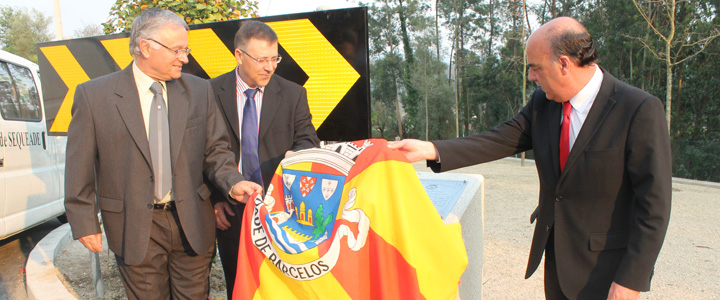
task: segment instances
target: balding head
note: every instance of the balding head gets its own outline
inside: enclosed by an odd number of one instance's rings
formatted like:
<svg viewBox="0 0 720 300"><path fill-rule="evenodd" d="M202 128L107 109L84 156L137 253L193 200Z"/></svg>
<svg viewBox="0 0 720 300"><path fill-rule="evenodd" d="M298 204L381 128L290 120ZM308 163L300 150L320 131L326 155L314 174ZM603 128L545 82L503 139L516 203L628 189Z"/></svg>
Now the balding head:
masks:
<svg viewBox="0 0 720 300"><path fill-rule="evenodd" d="M583 67L593 64L597 59L597 54L592 37L587 30L581 23L574 19L569 17L560 17L550 21L542 26L535 32L531 36L528 41L529 46L532 40L538 40L536 44L549 50L553 60L565 55L578 66Z"/></svg>
<svg viewBox="0 0 720 300"><path fill-rule="evenodd" d="M528 65L528 79L537 83L546 94L546 98L559 102L564 102L569 100L583 88L595 73L597 67L595 65L596 53L591 36L579 22L571 18L561 17L550 21L542 26L529 37L527 44L526 53Z"/></svg>

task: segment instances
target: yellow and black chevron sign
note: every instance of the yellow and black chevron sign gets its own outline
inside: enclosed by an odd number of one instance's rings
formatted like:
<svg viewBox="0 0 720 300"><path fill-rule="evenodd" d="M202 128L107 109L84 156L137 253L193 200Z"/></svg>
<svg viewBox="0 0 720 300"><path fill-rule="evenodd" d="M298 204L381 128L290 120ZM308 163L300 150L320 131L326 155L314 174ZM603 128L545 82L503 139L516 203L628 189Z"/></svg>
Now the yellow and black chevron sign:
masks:
<svg viewBox="0 0 720 300"><path fill-rule="evenodd" d="M341 141L362 139L370 137L370 112L367 22L367 8L362 8L346 9L257 18L270 26L278 34L282 61L278 66L276 74L304 86L307 90L309 105L318 134L322 140ZM49 134L54 135L65 135L71 119L71 110L76 86L91 79L120 70L129 65L133 61L128 49L129 34L110 35L38 44L38 53ZM235 66L233 39L242 19L222 22L192 25L189 32L190 61L182 71L206 78L213 78L232 70Z"/></svg>

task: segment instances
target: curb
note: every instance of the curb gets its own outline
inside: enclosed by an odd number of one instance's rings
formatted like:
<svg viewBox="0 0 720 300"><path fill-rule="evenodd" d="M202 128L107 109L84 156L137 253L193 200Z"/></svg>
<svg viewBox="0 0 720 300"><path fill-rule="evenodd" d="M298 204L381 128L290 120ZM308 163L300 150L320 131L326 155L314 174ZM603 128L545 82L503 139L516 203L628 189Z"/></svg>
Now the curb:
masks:
<svg viewBox="0 0 720 300"><path fill-rule="evenodd" d="M75 296L71 294L63 284L58 276L59 275L54 265L54 260L64 245L72 241L69 224L65 223L48 234L34 247L29 256L25 268L26 272L25 275L26 287L28 299L33 300L39 299L46 300L52 299L59 300L78 300Z"/></svg>
<svg viewBox="0 0 720 300"><path fill-rule="evenodd" d="M673 177L672 180L673 183L678 183L692 185L705 187L712 188L719 188L720 190L720 183L713 182L707 181L700 181L698 180L681 178Z"/></svg>
<svg viewBox="0 0 720 300"><path fill-rule="evenodd" d="M672 182L675 183L685 184L704 187L712 188L716 188L720 189L720 182L704 181L699 180L682 178L678 177L672 177ZM521 159L520 158L512 157L506 157L502 159L515 161L520 163ZM525 159L525 163L532 165L536 165L533 159Z"/></svg>

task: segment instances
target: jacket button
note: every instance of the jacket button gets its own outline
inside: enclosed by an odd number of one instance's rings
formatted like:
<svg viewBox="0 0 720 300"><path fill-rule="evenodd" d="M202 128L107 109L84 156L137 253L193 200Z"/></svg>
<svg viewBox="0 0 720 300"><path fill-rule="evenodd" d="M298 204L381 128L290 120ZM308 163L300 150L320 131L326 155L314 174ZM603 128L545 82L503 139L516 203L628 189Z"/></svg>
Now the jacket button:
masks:
<svg viewBox="0 0 720 300"><path fill-rule="evenodd" d="M561 197L560 195L556 197L555 200L556 202L560 202L562 199L562 195Z"/></svg>
<svg viewBox="0 0 720 300"><path fill-rule="evenodd" d="M550 226L548 226L550 225L546 226L546 231L549 231L550 230Z"/></svg>
<svg viewBox="0 0 720 300"><path fill-rule="evenodd" d="M150 209L154 208L153 207L153 204L147 204L147 208Z"/></svg>

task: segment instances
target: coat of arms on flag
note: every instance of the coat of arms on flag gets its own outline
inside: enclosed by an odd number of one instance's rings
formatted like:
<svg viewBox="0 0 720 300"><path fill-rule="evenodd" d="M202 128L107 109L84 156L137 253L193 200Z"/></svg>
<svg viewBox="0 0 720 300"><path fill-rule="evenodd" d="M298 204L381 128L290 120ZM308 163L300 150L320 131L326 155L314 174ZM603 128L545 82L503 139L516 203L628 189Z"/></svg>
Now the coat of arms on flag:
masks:
<svg viewBox="0 0 720 300"><path fill-rule="evenodd" d="M414 170L401 153L386 148L386 140L372 140L332 144L324 147L299 151L286 157L278 168L264 198L257 194L245 209L233 299L455 299L459 280L468 262L458 223L445 225L426 194Z"/></svg>

